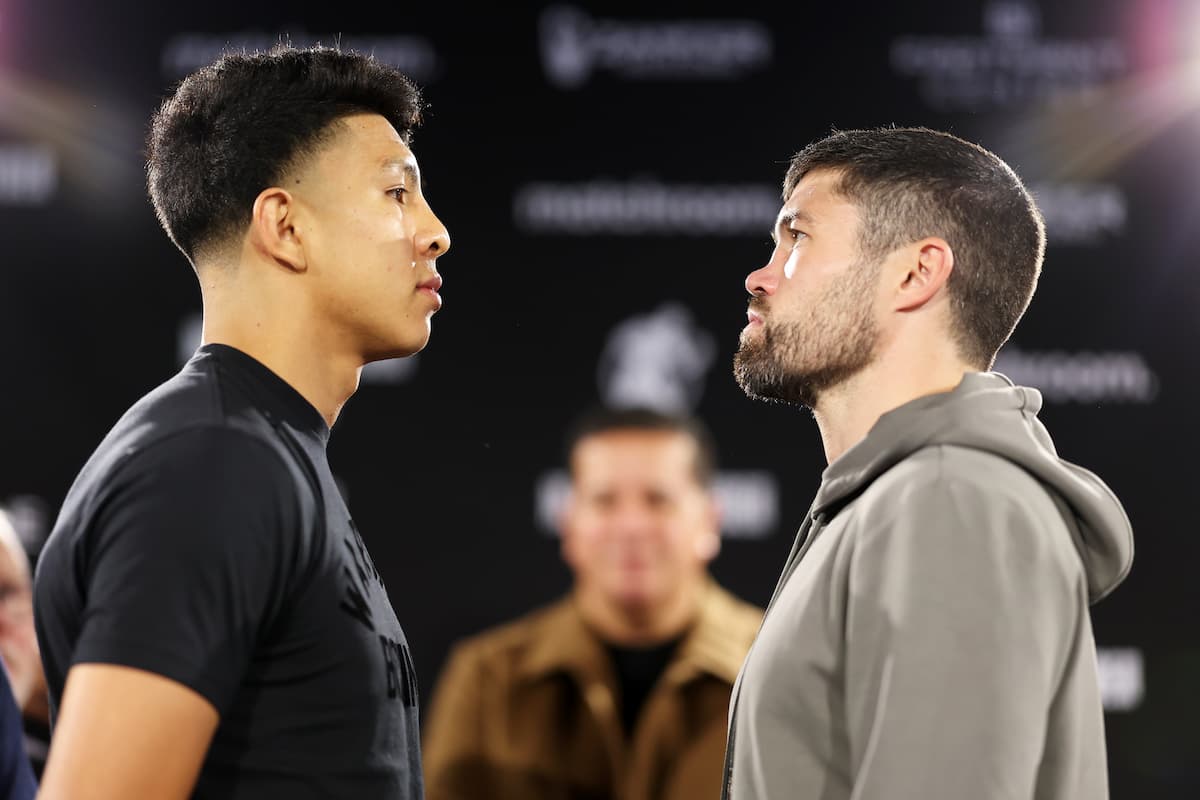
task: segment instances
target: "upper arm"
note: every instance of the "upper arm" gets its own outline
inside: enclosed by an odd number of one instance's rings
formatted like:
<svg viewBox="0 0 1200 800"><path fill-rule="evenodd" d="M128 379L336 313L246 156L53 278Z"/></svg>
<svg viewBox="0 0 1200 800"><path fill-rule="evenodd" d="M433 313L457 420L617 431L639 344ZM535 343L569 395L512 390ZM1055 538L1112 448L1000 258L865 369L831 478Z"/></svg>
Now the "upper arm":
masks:
<svg viewBox="0 0 1200 800"><path fill-rule="evenodd" d="M79 664L69 672L39 797L45 800L86 797L96 800L140 797L166 800L189 797L218 721L217 711L205 698L188 687L154 673L109 664Z"/></svg>
<svg viewBox="0 0 1200 800"><path fill-rule="evenodd" d="M79 545L79 582L84 594L78 634L73 640L53 730L53 782L68 796L81 796L70 787L86 786L88 797L160 797L188 795L218 722L239 689L264 630L285 601L302 522L294 484L285 464L266 444L234 430L197 430L182 433L141 453L110 480L108 496ZM112 795L95 793L96 786L112 787ZM58 624L52 614L41 625Z"/></svg>
<svg viewBox="0 0 1200 800"><path fill-rule="evenodd" d="M302 527L294 485L285 465L267 445L235 431L220 429L188 431L146 453L125 473L94 523L84 570L84 602L80 630L71 655L71 664L100 663L121 665L159 674L200 693L221 713L236 691L260 634L283 604Z"/></svg>
<svg viewBox="0 0 1200 800"><path fill-rule="evenodd" d="M858 532L847 580L846 645L846 709L851 761L858 797L1009 796L1036 774L1047 717L1065 654L1081 612L1069 579L1065 576L1045 520L1030 511L1026 501L980 482L941 477L907 486L895 496L887 520L879 517ZM1044 491L1031 482L1030 491Z"/></svg>

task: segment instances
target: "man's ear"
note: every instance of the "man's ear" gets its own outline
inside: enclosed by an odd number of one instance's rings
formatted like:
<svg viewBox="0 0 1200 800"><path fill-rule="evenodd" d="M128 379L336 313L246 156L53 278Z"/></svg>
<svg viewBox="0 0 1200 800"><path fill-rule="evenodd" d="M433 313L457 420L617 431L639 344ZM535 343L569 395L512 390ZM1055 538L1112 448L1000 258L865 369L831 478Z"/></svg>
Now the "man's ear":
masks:
<svg viewBox="0 0 1200 800"><path fill-rule="evenodd" d="M895 309L899 311L914 311L926 305L947 282L954 267L954 254L948 243L939 237L927 237L901 249L899 255L901 259L898 284L895 290Z"/></svg>
<svg viewBox="0 0 1200 800"><path fill-rule="evenodd" d="M249 232L250 242L256 251L276 264L292 272L301 273L308 269L300 228L297 223L298 207L295 198L287 191L278 187L271 187L262 191L255 200Z"/></svg>
<svg viewBox="0 0 1200 800"><path fill-rule="evenodd" d="M706 512L707 522L705 529L697 538L695 542L696 554L701 561L706 564L712 561L720 551L721 543L721 538L720 534L723 516L721 507L714 497L709 500Z"/></svg>

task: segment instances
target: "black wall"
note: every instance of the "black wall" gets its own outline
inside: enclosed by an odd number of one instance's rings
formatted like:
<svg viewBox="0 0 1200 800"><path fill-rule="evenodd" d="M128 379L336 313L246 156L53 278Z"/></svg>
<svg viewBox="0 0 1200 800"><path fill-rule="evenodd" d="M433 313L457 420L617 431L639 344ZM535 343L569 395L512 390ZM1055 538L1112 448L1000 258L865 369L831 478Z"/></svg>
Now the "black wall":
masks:
<svg viewBox="0 0 1200 800"><path fill-rule="evenodd" d="M1185 798L1200 793L1200 701L1196 522L1191 516L1200 378L1196 365L1200 196L1200 8L1185 0L790 4L742 3L585 4L476 12L456 3L394 4L371 11L346 3L278 10L227 0L196 4L77 3L0 0L0 419L0 489L32 536L50 519L86 456L125 407L178 368L200 300L193 274L156 225L142 184L141 149L147 118L172 83L225 45L315 41L369 49L407 69L424 87L432 108L414 143L432 205L452 231L453 251L438 263L447 281L430 346L412 362L371 369L334 430L330 456L412 644L425 698L451 641L552 599L569 585L554 536L536 521L536 490L561 463L561 431L579 410L610 393L693 407L715 429L728 479L731 525L714 573L744 598L764 604L825 464L815 426L804 412L752 403L734 386L729 369L745 307L744 276L769 256L768 235L787 158L834 127L922 124L951 131L996 150L1034 187L1048 217L1050 242L1039 292L997 368L1045 390L1045 419L1063 455L1102 474L1126 504L1139 544L1134 570L1123 587L1093 610L1105 684L1114 798Z"/></svg>

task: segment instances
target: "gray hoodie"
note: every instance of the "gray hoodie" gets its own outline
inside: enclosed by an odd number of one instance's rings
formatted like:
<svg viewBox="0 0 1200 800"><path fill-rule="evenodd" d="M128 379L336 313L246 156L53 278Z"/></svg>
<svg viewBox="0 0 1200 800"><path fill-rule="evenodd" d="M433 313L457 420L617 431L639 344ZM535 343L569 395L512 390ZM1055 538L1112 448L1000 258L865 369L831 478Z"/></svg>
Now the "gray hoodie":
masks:
<svg viewBox="0 0 1200 800"><path fill-rule="evenodd" d="M1130 523L1114 494L1091 472L1061 460L1037 416L1041 395L994 373L969 373L954 391L917 399L882 416L866 437L828 467L733 692L725 796L735 800L1090 800L1108 797L1102 709L1088 605L1109 593L1128 574L1133 551Z"/></svg>

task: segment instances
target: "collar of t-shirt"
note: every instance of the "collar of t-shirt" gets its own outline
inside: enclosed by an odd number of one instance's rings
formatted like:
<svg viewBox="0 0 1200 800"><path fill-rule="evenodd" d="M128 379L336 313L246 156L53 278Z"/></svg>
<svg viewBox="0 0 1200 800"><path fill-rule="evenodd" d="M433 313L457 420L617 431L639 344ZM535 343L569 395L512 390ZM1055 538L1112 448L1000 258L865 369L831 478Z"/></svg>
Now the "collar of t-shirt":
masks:
<svg viewBox="0 0 1200 800"><path fill-rule="evenodd" d="M228 345L211 343L199 348L192 359L213 358L226 370L235 373L251 386L262 403L266 406L263 410L273 412L296 429L314 436L324 444L328 441L330 430L320 412L289 384L263 364L244 352Z"/></svg>
<svg viewBox="0 0 1200 800"><path fill-rule="evenodd" d="M605 646L611 658L619 687L621 701L621 716L622 724L627 735L631 733L651 690L669 663L683 636L659 644L646 647L622 647L605 642Z"/></svg>

